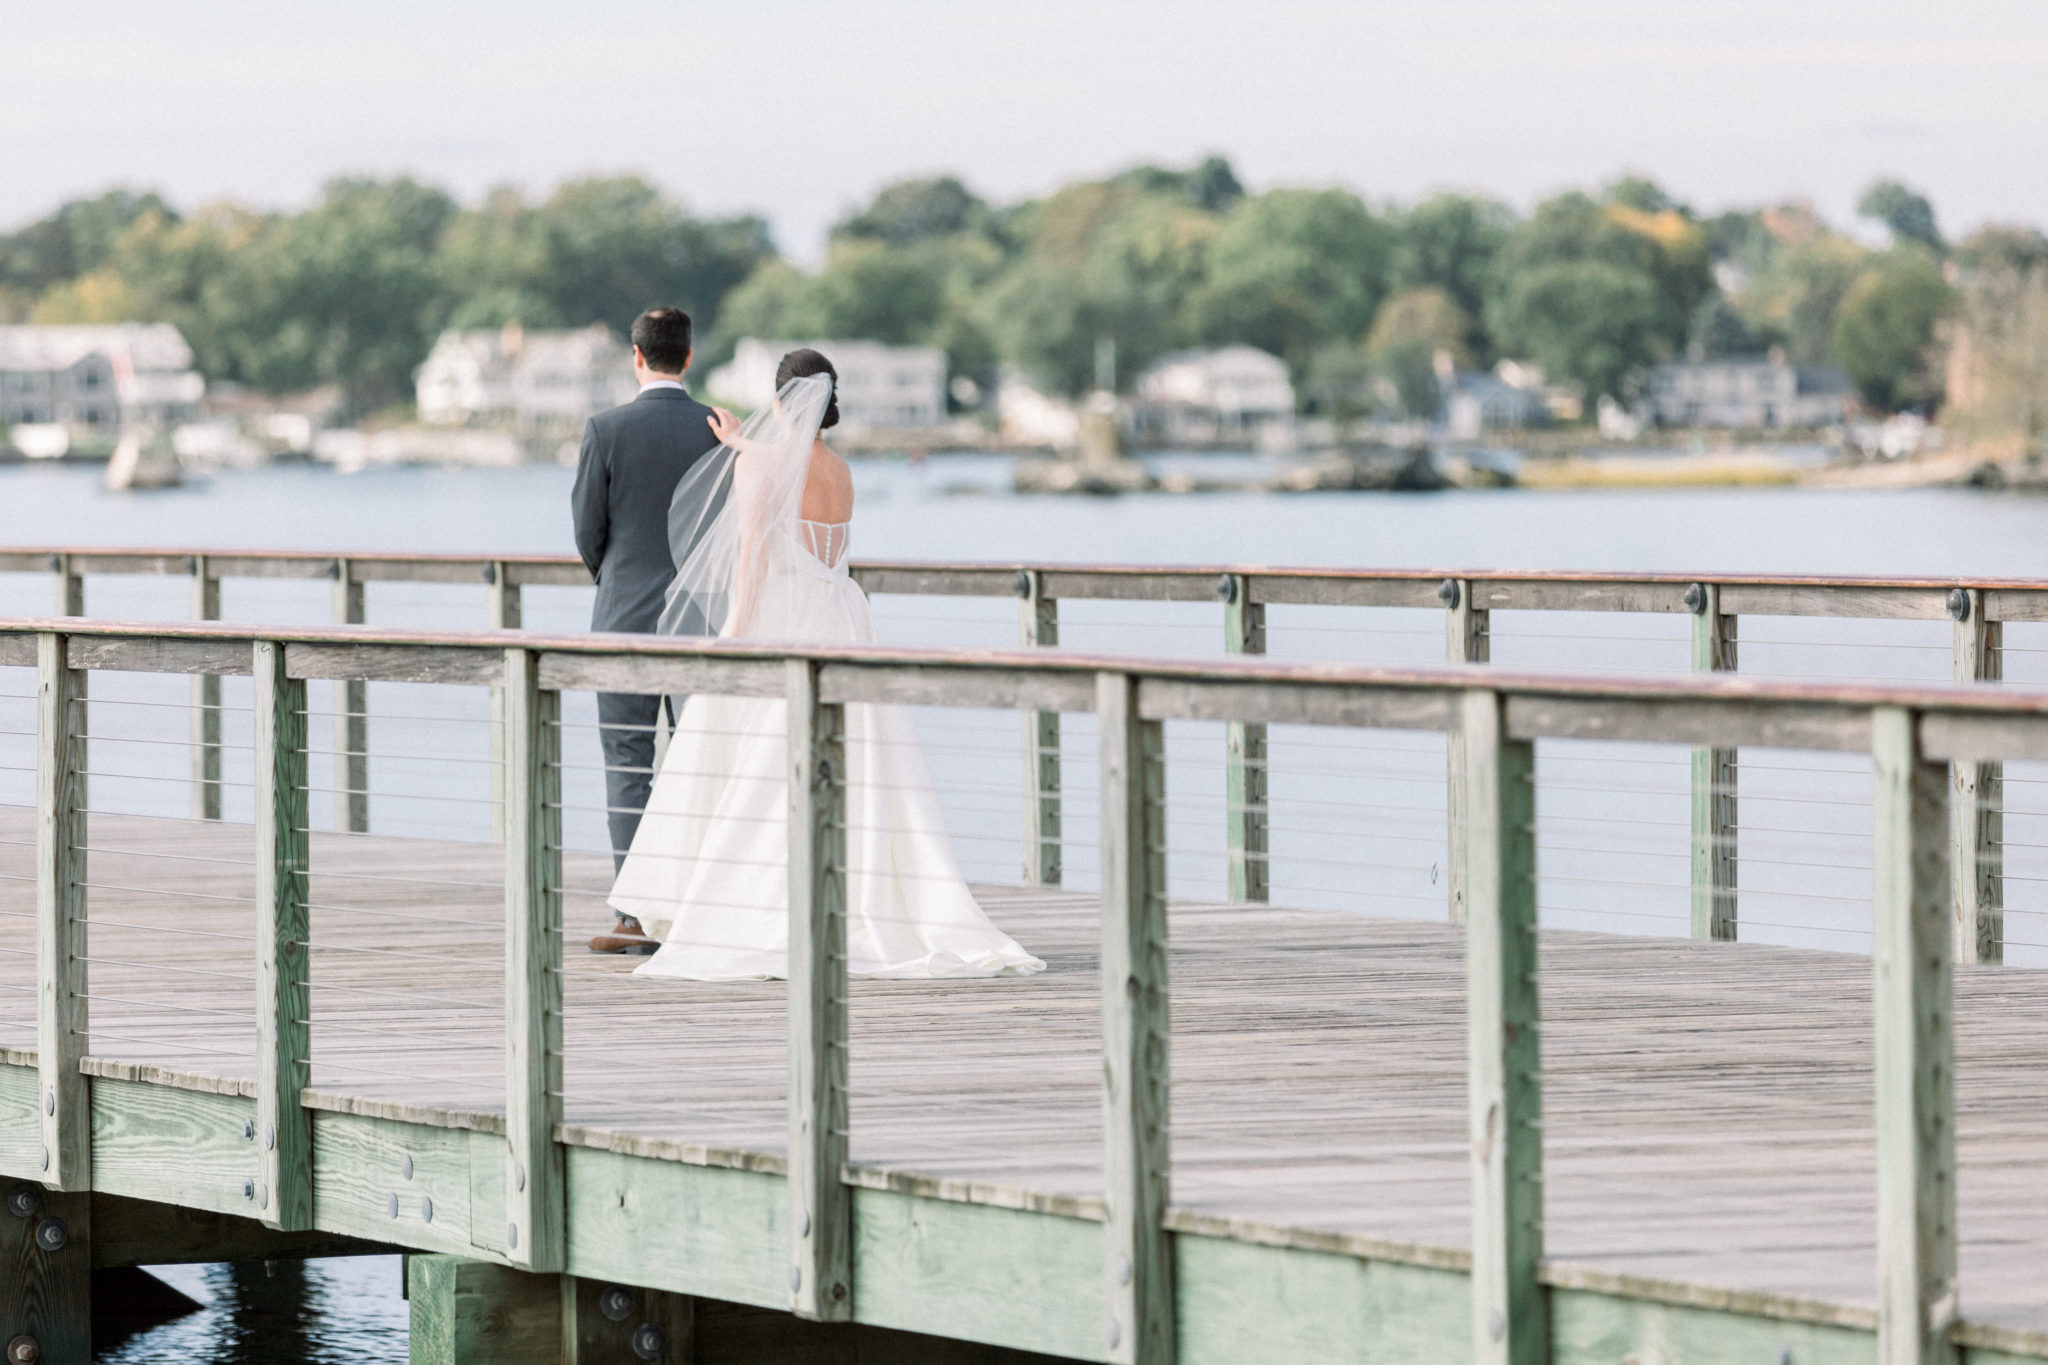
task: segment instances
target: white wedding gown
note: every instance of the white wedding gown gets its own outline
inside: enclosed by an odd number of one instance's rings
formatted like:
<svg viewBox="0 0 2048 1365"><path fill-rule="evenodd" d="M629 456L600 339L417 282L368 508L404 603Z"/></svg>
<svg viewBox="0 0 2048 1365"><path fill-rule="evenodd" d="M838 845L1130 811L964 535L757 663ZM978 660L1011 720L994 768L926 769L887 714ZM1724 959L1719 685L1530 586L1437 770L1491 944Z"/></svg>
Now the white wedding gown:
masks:
<svg viewBox="0 0 2048 1365"><path fill-rule="evenodd" d="M691 695L683 707L636 836L613 888L610 904L664 943L636 974L709 980L785 977L789 927L786 703L778 699ZM853 975L896 978L1022 976L1045 966L992 923L969 893L949 844L933 783L910 716L902 707L850 703L846 708L848 963ZM774 588L754 605L747 638L805 643L864 644L877 640L867 597L846 570L850 525L790 520L769 531Z"/></svg>

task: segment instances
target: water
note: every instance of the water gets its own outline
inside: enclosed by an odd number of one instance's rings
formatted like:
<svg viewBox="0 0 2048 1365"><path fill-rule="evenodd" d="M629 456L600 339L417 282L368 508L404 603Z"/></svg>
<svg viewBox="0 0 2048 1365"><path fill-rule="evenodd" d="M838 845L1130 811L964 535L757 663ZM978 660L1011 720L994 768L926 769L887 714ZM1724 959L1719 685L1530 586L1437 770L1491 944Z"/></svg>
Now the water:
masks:
<svg viewBox="0 0 2048 1365"><path fill-rule="evenodd" d="M1153 495L1104 500L1008 495L1009 460L945 455L919 465L868 462L857 467L856 556L972 560L2028 576L2048 571L2048 501L1981 491L1858 492L1786 489L1275 495ZM0 468L0 544L569 553L568 470L389 469L345 476L304 466L225 474L185 489L142 495L106 494L92 469ZM1275 726L1275 902L1424 914L1441 901L1441 739L1422 735L1366 738ZM1541 746L1546 924L1669 934L1684 916L1684 753L1669 746ZM101 1354L119 1364L403 1361L406 1318L392 1258L363 1258L274 1268L182 1267L163 1272L208 1308ZM1867 876L1867 765L1853 756L1773 755L1744 769L1744 937L1852 949L1868 941L1862 926ZM1948 623L1743 621L1745 672L1946 678ZM1505 664L1683 668L1689 635L1681 618L1497 614L1494 659ZM1441 624L1426 613L1273 609L1275 655L1440 660ZM1212 653L1220 647L1214 606L1065 603L1062 641L1081 648ZM1014 781L1015 717L924 713L935 773L950 795L997 771ZM886 636L904 642L1012 644L1015 603L886 598L876 605ZM1215 794L1175 789L1169 827L1175 894L1213 896L1221 872ZM450 837L483 837L478 806L451 805L379 757L372 821ZM481 586L372 585L372 622L462 628L483 624ZM948 809L970 876L1014 878L1016 806L990 811ZM223 595L229 620L326 620L328 585L228 582ZM94 615L179 620L188 609L182 580L93 579L87 591ZM2030 768L2009 767L2008 860L2048 862L2048 812L2028 815ZM1169 732L1170 780L1215 785L1218 727L1173 726ZM1091 827L1092 726L1069 718L1070 832ZM453 752L441 725L372 719L378 754ZM580 630L587 593L529 589L529 626ZM183 802L179 788L94 782L94 805L147 812ZM2048 626L2009 629L2008 677L2048 679ZM477 702L379 684L371 690L373 719ZM94 735L124 734L117 698L163 680L95 680ZM0 611L46 612L48 578L0 576ZM2012 912L2013 960L2048 956L2048 914ZM1076 846L1068 864L1077 884L1092 876L1090 850ZM1648 813L1656 838L1634 843L1619 830ZM586 818L569 842L599 846L595 822ZM246 705L246 681L229 680L228 706ZM169 749L167 774L183 774L183 751ZM473 721L461 752L483 751Z"/></svg>

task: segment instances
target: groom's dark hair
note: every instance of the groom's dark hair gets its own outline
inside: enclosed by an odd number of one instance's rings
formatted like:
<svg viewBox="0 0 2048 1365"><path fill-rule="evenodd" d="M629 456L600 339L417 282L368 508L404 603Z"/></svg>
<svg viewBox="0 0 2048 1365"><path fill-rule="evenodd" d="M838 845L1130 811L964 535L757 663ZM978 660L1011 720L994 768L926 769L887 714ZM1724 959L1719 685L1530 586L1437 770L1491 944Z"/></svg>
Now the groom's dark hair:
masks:
<svg viewBox="0 0 2048 1365"><path fill-rule="evenodd" d="M681 373L689 358L692 348L692 323L688 314L675 307L658 306L642 313L632 324L631 341L640 351L648 368L661 373Z"/></svg>

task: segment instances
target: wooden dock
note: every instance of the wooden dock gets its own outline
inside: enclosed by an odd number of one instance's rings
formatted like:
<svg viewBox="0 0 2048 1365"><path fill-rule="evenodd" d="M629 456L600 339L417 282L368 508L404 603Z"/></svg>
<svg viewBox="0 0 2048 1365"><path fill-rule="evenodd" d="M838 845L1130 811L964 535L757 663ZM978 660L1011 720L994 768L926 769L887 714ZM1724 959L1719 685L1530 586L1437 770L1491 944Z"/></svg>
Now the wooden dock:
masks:
<svg viewBox="0 0 2048 1365"><path fill-rule="evenodd" d="M1543 939L1546 1237L1552 1258L1602 1272L1875 1309L1875 1211L1870 961L1856 954L1553 933ZM1174 1227L1303 1246L1466 1248L1468 1240L1463 932L1446 925L1247 906L1176 906L1172 913ZM1099 1219L1102 1198L1097 899L1068 891L978 887L992 914L1050 964L1041 978L852 984L852 1161L859 1184ZM452 1088L451 1078L499 1081L503 1009L463 1004L493 994L504 948L497 896L482 891L418 902L421 887L456 879L487 885L501 871L499 849L419 840L313 836L313 903L447 916L443 931L335 910L315 919L310 1103L321 1110L502 1133L504 1106ZM631 977L637 959L565 955L563 1137L584 1147L780 1170L787 1126L784 983L691 983ZM2048 1333L2048 983L2035 973L1973 967L1956 980L1962 1278L1972 1319ZM104 894L94 918L174 924L183 937L94 928L95 1075L254 1094L248 990L174 970L217 971L220 939L249 935L248 873L200 863L175 880L177 892L237 897L165 911L162 896ZM93 883L146 885L162 877L162 856L246 859L249 828L94 816L94 843L131 852L91 855ZM413 1190L388 1172L349 1193L363 1208L330 1214L357 1232L379 1231L393 1189L414 1223ZM204 1201L246 1207L237 1171ZM32 948L23 920L5 919L0 949ZM597 902L569 903L571 926L601 925ZM27 822L8 811L0 839L20 840ZM1023 1320L1012 1344L1045 1345ZM435 1221L461 1223L459 1195ZM5 1022L34 1029L17 1004ZM573 871L601 882L604 864Z"/></svg>
<svg viewBox="0 0 2048 1365"><path fill-rule="evenodd" d="M414 1252L415 1360L691 1360L692 1303L727 1303L957 1342L1123 1365L1257 1361L1710 1362L2048 1362L2048 976L1998 963L2000 888L1981 879L1985 800L1953 801L2008 761L2048 759L2048 690L1921 686L1088 656L1058 651L797 650L614 637L89 622L0 620L0 666L39 670L39 811L0 809L0 1171L32 1208L0 1221L0 1251L27 1276L0 1297L0 1325L63 1361L77 1355L78 1276L102 1239L143 1260L134 1208L225 1215L221 1254L297 1254L341 1240ZM712 985L643 979L578 945L601 922L610 861L562 850L556 718L564 691L629 688L786 697L794 714L795 981ZM848 983L843 973L839 708L868 701L1015 709L1036 735L1048 715L1094 713L1100 764L1055 776L1101 788L1102 891L982 886L984 904L1050 968L1018 981ZM1708 768L1773 747L1871 755L1872 957L1738 943L1734 867L1694 860L1694 939L1535 931L1539 738L1690 745ZM1452 735L1452 924L1260 904L1266 826L1234 823L1232 904L1165 904L1164 723L1225 721L1244 804L1260 807L1265 726L1286 723ZM307 829L306 683L323 679L490 686L502 696L504 845ZM105 814L85 801L71 704L99 670L256 678L254 770L256 824ZM1474 655L1470 580L1438 601ZM1936 585L1912 584L1882 602L1949 611ZM1057 868L1058 809L1026 839ZM1696 849L1735 823L1696 804ZM1262 621L1237 609L1230 630L1255 656ZM615 1321L597 1301L611 1286L632 1300ZM660 1327L652 1356L626 1337Z"/></svg>

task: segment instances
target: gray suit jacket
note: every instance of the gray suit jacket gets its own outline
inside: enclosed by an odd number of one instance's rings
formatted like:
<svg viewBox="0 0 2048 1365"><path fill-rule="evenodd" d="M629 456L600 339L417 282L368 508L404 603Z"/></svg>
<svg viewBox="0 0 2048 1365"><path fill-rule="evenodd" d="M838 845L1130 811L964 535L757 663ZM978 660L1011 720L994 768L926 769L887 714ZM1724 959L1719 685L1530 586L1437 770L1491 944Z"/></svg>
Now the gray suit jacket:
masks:
<svg viewBox="0 0 2048 1365"><path fill-rule="evenodd" d="M677 484L696 461L718 444L707 423L712 411L681 389L648 389L631 402L594 416L586 425L571 501L578 552L598 583L591 628L600 631L651 632L657 628L667 588L675 571L669 535L670 506Z"/></svg>

